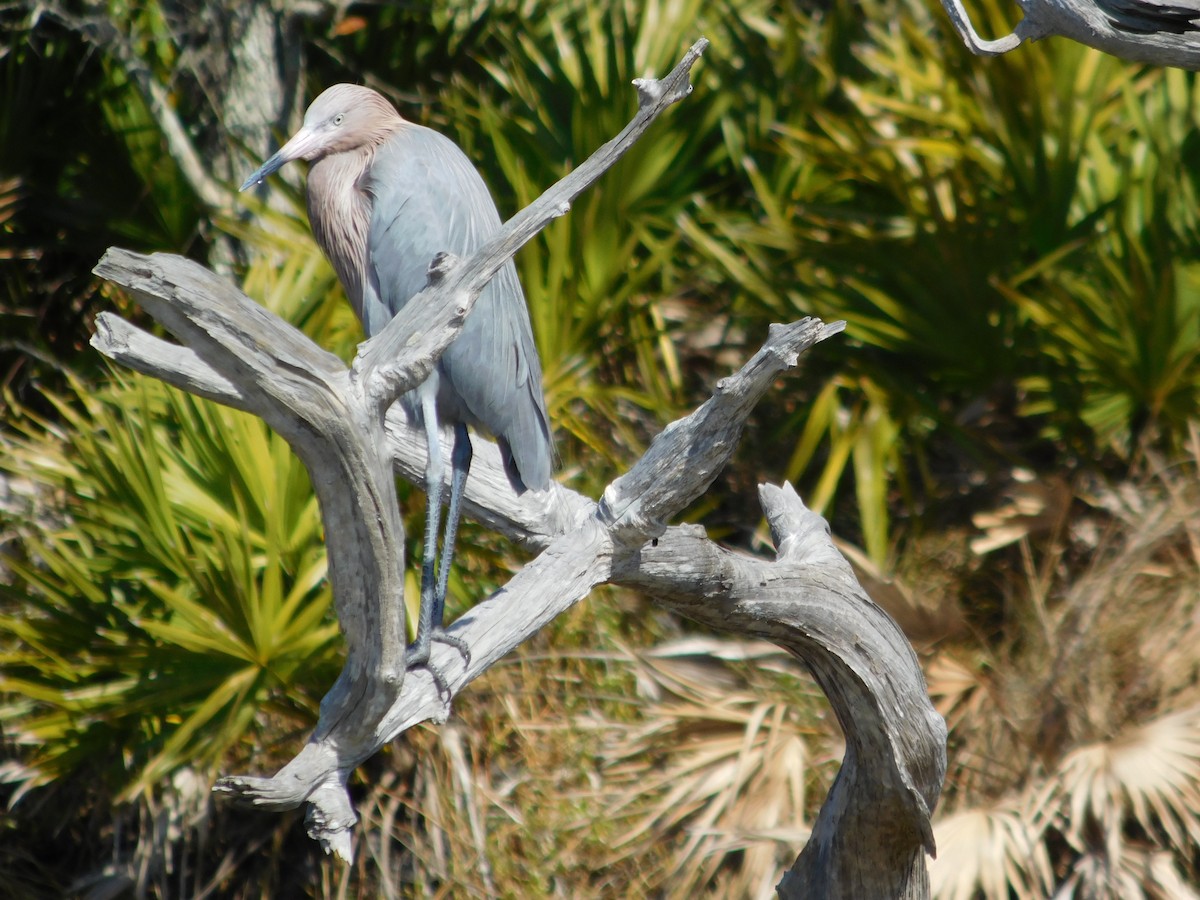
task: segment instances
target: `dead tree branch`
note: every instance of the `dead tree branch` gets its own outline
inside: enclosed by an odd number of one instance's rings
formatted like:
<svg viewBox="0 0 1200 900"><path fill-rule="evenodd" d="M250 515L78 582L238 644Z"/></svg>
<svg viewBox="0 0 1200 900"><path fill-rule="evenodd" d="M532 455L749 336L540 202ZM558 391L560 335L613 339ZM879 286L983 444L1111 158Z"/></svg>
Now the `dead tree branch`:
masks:
<svg viewBox="0 0 1200 900"><path fill-rule="evenodd" d="M1118 57L1139 62L1190 69L1200 69L1200 7L1188 2L1171 3L1160 0L1017 0L1025 15L1012 33L996 40L983 39L977 32L961 0L941 0L961 38L969 49L978 55L993 56L1009 52L1025 42L1052 36L1062 36Z"/></svg>
<svg viewBox="0 0 1200 900"><path fill-rule="evenodd" d="M494 446L479 440L467 488L467 514L542 552L497 593L461 617L450 630L472 648L469 662L451 648L435 646L433 660L455 694L513 648L602 583L628 584L700 623L773 640L807 664L829 697L847 736L847 756L809 842L779 887L783 896L918 897L928 895L924 853L933 848L929 822L945 767L945 726L930 704L917 659L896 625L868 599L833 546L823 519L806 510L791 487L761 489L779 554L773 563L733 553L708 541L700 527L665 524L709 486L737 446L746 419L763 394L811 346L843 328L810 319L772 328L764 346L741 370L724 379L697 412L665 428L642 459L594 502L560 486L515 497ZM322 509L336 609L347 638L346 666L322 704L316 730L300 753L273 777L229 776L214 789L260 807L283 810L308 802L310 835L346 859L355 814L345 787L350 772L382 746L421 720L443 721L449 708L426 671L404 672L403 544L391 466L418 483L424 478L425 446L392 401L425 377L459 330L479 291L500 265L619 157L661 111L689 92L688 71L706 46L701 40L666 79L639 84L641 110L621 134L509 224L470 261L441 258L420 301L408 304L383 333L362 346L351 370L208 271L179 257L108 251L96 273L126 288L184 347L152 337L109 314L99 318L93 345L117 361L196 393L259 415L290 442L309 469Z"/></svg>

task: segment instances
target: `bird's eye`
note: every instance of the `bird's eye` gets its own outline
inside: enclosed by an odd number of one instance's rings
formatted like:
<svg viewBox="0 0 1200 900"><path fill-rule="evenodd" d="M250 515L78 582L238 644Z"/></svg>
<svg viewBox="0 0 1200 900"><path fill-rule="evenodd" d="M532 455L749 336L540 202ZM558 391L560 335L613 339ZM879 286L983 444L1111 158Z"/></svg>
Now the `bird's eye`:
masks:
<svg viewBox="0 0 1200 900"><path fill-rule="evenodd" d="M336 126L341 125L344 119L344 114L338 114L334 117L333 124Z"/></svg>

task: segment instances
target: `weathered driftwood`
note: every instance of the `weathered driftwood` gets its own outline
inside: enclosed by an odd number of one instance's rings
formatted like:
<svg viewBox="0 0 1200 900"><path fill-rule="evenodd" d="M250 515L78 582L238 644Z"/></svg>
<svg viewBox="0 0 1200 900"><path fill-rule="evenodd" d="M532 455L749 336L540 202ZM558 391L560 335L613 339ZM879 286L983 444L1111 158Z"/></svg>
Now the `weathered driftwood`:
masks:
<svg viewBox="0 0 1200 900"><path fill-rule="evenodd" d="M1025 16L1009 35L993 40L982 39L977 33L961 0L941 0L961 38L971 51L980 55L999 55L1013 50L1022 43L1052 36L1062 36L1127 60L1188 69L1200 69L1200 4L1193 0L1017 0Z"/></svg>
<svg viewBox="0 0 1200 900"><path fill-rule="evenodd" d="M847 735L847 755L808 844L779 887L785 897L919 897L928 895L924 853L933 849L929 822L945 771L945 728L929 701L915 655L894 622L867 598L831 542L823 519L806 510L790 486L760 489L779 555L773 563L734 553L707 541L702 528L664 524L709 487L734 450L753 405L808 347L843 328L810 319L772 328L766 344L740 371L720 381L710 401L660 434L642 460L607 488L599 504L558 485L545 492L513 495L495 446L479 439L466 493L466 513L541 553L500 591L461 617L449 629L471 647L470 659L437 644L433 656L453 695L528 636L604 582L634 586L683 615L716 627L773 640L806 663L826 692ZM351 370L205 269L179 257L109 250L96 272L126 289L185 346L157 339L111 315L100 316L93 345L124 364L196 393L261 416L287 438L308 467L322 507L337 612L346 635L347 659L342 674L322 703L317 728L301 752L273 777L230 776L214 789L269 810L309 804L309 834L346 859L355 815L345 787L350 772L384 744L421 720L444 721L449 706L425 670L404 671L403 545L391 467L419 485L423 480L424 440L391 402L427 374L457 331L486 279L620 154L664 107L687 94L687 71L704 47L700 42L666 79L640 84L642 110L622 134L507 225L496 239L466 263L443 259L431 276L431 287L379 336L363 345Z"/></svg>

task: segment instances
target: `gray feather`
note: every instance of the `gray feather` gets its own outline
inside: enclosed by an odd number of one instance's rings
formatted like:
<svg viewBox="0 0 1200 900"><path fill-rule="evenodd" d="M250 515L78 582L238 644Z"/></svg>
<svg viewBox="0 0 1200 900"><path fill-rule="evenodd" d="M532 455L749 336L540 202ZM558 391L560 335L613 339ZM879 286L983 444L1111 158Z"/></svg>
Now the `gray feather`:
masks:
<svg viewBox="0 0 1200 900"><path fill-rule="evenodd" d="M466 258L500 227L500 219L485 184L466 156L452 141L423 126L406 123L378 148L367 173L364 186L373 199L367 250L369 275L362 303L363 326L369 336L378 332L426 284L428 266L437 253L444 251ZM513 465L524 486L544 490L550 482L552 455L549 425L541 389L541 369L524 297L513 262L507 262L480 295L461 334L445 353L425 389L437 391L439 418L444 422L462 421L493 433L505 451L511 474ZM412 396L404 398L409 410L419 416L419 405Z"/></svg>
<svg viewBox="0 0 1200 900"><path fill-rule="evenodd" d="M1098 6L1107 13L1110 24L1116 29L1135 34L1169 33L1177 35L1200 30L1200 5L1188 1L1169 3L1156 0L1098 0Z"/></svg>

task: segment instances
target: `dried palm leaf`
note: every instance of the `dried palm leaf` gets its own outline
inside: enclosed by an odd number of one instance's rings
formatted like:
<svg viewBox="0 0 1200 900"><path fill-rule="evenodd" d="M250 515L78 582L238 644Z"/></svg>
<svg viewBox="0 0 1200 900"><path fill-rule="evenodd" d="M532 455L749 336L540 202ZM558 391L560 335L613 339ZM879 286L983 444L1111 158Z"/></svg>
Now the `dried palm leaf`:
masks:
<svg viewBox="0 0 1200 900"><path fill-rule="evenodd" d="M1103 832L1111 857L1119 857L1123 824L1130 816L1146 834L1165 837L1167 846L1187 858L1200 846L1200 706L1171 714L1126 732L1112 740L1082 747L1067 755L1051 783L1052 804L1057 806L1057 819L1067 840L1082 852L1094 847L1096 826Z"/></svg>
<svg viewBox="0 0 1200 900"><path fill-rule="evenodd" d="M939 713L945 718L948 729L952 731L966 719L977 719L984 714L989 697L989 686L980 664L972 664L948 653L941 653L931 659L926 668L926 676L929 692Z"/></svg>
<svg viewBox="0 0 1200 900"><path fill-rule="evenodd" d="M932 896L938 900L971 900L982 895L986 900L1033 899L1047 896L1053 882L1049 858L1040 832L1022 804L965 810L936 822L933 828L939 853L929 866Z"/></svg>
<svg viewBox="0 0 1200 900"><path fill-rule="evenodd" d="M1200 900L1200 895L1181 878L1170 852L1148 852L1143 848L1128 848L1116 863L1102 853L1087 853L1077 859L1067 877L1052 897L1056 900L1167 900Z"/></svg>
<svg viewBox="0 0 1200 900"><path fill-rule="evenodd" d="M769 893L783 864L790 863L805 814L807 768L811 751L793 723L793 703L766 699L762 690L752 690L745 675L724 660L773 659L795 677L799 670L771 647L713 640L701 648L692 641L632 657L642 693L658 699L646 706L644 722L615 731L602 754L605 784L617 791L607 799L606 818L624 825L612 837L609 866L642 855L648 846L668 839L679 843L669 862L647 887L666 892L666 896L692 896L702 888L724 897L759 896Z"/></svg>

